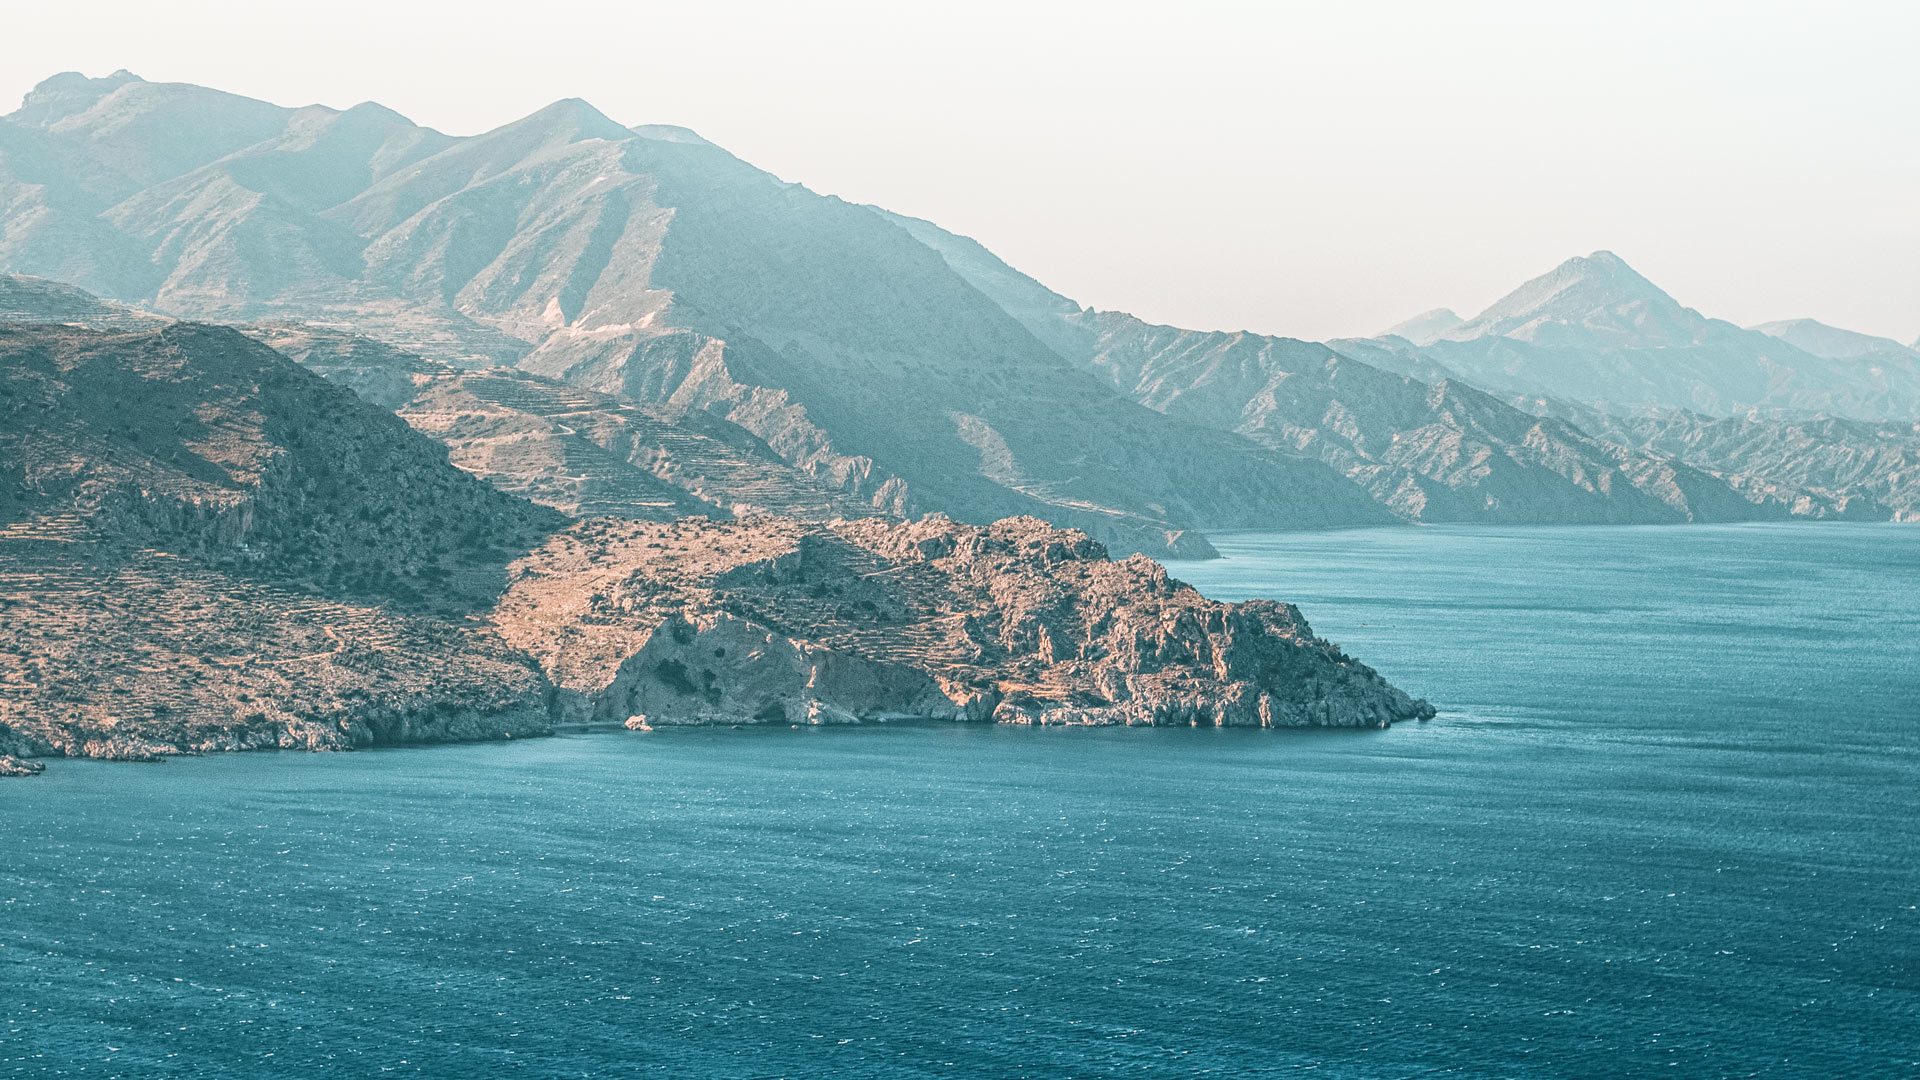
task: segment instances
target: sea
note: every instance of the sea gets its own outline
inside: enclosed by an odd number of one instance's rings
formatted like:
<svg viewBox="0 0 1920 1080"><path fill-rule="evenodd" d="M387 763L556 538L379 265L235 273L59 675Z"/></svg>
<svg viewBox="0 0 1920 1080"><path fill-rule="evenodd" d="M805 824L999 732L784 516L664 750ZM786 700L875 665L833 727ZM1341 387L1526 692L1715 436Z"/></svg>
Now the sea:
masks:
<svg viewBox="0 0 1920 1080"><path fill-rule="evenodd" d="M1223 560L1172 566L1207 596L1293 600L1323 635L1439 709L1434 720L1378 730L1046 729L928 724L585 733L529 741L323 755L263 753L132 764L54 760L39 779L0 782L0 1077L1343 1077L1920 1077L1920 528L1856 523L1641 528L1415 528L1219 537Z"/></svg>

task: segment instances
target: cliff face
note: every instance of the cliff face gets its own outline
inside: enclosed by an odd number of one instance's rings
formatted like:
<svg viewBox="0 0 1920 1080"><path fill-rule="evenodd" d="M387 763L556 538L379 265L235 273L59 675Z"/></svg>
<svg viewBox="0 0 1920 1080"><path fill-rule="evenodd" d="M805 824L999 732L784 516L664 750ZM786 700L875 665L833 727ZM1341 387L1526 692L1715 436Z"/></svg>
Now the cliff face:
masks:
<svg viewBox="0 0 1920 1080"><path fill-rule="evenodd" d="M935 517L902 524L874 520L813 525L773 520L734 523L586 523L518 562L494 620L503 637L535 656L563 692L568 713L637 727L682 723L825 723L908 717L1024 723L1262 726L1380 726L1433 713L1313 633L1294 607L1268 602L1224 604L1206 600L1143 556L1114 561L1085 534L1019 518L978 528Z"/></svg>

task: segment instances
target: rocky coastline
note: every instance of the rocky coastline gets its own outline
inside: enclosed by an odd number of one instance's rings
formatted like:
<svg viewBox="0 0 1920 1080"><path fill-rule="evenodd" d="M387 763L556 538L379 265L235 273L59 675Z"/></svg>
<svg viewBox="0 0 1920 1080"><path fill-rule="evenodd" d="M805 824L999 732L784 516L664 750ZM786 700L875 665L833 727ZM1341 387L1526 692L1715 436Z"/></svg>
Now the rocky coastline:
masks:
<svg viewBox="0 0 1920 1080"><path fill-rule="evenodd" d="M624 722L635 728L707 723L823 724L912 718L1029 724L1378 728L1433 712L1312 632L1293 605L1264 601L1229 604L1206 599L1142 555L1116 561L1086 534L1021 517L976 527L932 516L910 523L867 520L816 525L775 519L739 523L588 521L516 563L492 622L503 638L533 656L557 687L560 714L576 722Z"/></svg>
<svg viewBox="0 0 1920 1080"><path fill-rule="evenodd" d="M551 734L556 726L803 725L925 720L1008 724L1379 728L1434 712L1314 633L1292 605L1263 601L1229 604L1206 599L1142 555L1116 561L1085 534L1024 517L974 527L936 516L913 522L689 519L660 523L598 518L577 523L510 565L499 603L456 628L433 618L331 603L165 558L66 543L61 558L88 551L103 564L87 570L68 561L13 564L62 586L53 594L10 596L8 656L41 645L0 691L0 776L34 775L48 756L155 762L171 755L268 749L335 751L377 746L522 738ZM147 627L134 611L161 608L176 616Z"/></svg>

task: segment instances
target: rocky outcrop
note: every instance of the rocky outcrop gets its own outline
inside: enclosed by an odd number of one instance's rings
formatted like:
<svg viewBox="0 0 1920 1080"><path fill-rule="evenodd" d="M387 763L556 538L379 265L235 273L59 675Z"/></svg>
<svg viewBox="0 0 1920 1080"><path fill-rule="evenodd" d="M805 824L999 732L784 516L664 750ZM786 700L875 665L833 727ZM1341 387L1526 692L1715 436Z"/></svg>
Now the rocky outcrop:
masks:
<svg viewBox="0 0 1920 1080"><path fill-rule="evenodd" d="M1317 637L1292 605L1261 601L1230 605L1205 599L1141 555L1115 561L1087 535L1026 518L973 527L936 516L912 522L587 523L518 562L493 622L503 637L533 655L561 690L569 715L642 727L689 723L833 723L908 717L1046 724L1375 727L1432 715L1431 708L1387 684L1377 673Z"/></svg>

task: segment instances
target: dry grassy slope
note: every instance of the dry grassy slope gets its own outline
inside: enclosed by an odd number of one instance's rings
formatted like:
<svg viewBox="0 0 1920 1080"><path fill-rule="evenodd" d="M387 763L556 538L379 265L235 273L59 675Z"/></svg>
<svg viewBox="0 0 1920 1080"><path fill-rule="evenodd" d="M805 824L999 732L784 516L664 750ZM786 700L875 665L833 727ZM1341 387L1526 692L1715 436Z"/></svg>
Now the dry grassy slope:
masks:
<svg viewBox="0 0 1920 1080"><path fill-rule="evenodd" d="M78 510L111 538L193 554L211 564L239 566L346 595L459 608L485 602L493 594L500 553L556 525L558 516L502 494L447 464L445 451L398 420L230 329L182 323L147 332L113 333L14 324L0 330L0 521Z"/></svg>
<svg viewBox="0 0 1920 1080"><path fill-rule="evenodd" d="M78 518L58 517L0 527L0 755L149 759L163 754L268 748L341 749L367 745L535 735L549 731L546 682L536 667L483 628L361 601L337 600L154 550L128 550L94 541Z"/></svg>

